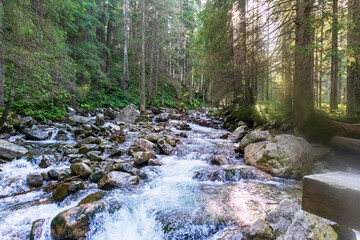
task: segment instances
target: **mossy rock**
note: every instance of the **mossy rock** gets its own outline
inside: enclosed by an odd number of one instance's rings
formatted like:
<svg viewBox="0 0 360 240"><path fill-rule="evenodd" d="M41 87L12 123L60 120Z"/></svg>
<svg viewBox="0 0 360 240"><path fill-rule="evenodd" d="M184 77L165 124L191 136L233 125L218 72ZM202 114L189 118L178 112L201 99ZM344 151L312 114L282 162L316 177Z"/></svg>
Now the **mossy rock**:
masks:
<svg viewBox="0 0 360 240"><path fill-rule="evenodd" d="M82 199L78 205L86 204L96 202L100 200L106 196L108 192L104 191L100 191L89 195L83 199Z"/></svg>

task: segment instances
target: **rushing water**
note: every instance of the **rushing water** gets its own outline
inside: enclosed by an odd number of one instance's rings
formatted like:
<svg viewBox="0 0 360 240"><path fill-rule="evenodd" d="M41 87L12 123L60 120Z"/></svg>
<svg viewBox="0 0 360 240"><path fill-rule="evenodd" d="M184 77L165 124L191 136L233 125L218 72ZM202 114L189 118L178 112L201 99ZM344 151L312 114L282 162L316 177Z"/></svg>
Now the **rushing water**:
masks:
<svg viewBox="0 0 360 240"><path fill-rule="evenodd" d="M227 226L237 226L248 225L265 216L266 212L274 208L279 201L286 197L297 198L299 193L296 182L280 180L265 182L247 180L234 183L206 182L199 182L193 178L195 171L209 167L209 161L214 154L223 154L231 157L241 165L242 160L236 160L233 150L234 146L230 141L219 139L226 131L213 129L191 124L192 131L187 132L189 138L182 140L183 144L177 147L175 155L158 157L164 165L160 167L144 167L143 169L150 176L148 181L131 190L113 190L106 198L121 202L122 207L117 211L98 213L91 223L91 230L86 237L93 240L108 239L140 240L147 239L212 239L216 232ZM26 195L0 200L0 239L24 239L28 238L33 220L46 219L43 229L42 239L50 239L50 222L59 212L77 205L80 200L89 194L98 191L95 184L88 184L87 189L70 196L60 204L49 202L50 194L42 191L30 193ZM24 159L20 159L0 166L0 193L5 194L24 191L29 189L26 184L26 174L37 172L45 172L52 168L62 168L70 166L67 162L45 169L39 169L37 161L29 162ZM53 139L42 142L50 145L58 142ZM123 144L129 147L131 140ZM178 131L172 128L173 133Z"/></svg>

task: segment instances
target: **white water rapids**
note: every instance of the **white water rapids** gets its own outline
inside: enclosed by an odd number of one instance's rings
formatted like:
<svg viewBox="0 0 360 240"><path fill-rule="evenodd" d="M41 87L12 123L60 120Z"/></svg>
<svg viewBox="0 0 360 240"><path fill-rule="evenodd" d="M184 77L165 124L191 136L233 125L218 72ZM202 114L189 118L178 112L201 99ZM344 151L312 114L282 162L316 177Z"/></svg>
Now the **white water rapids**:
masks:
<svg viewBox="0 0 360 240"><path fill-rule="evenodd" d="M118 200L123 205L120 209L110 213L106 212L97 214L92 221L87 238L95 240L140 240L175 239L213 239L216 232L227 226L250 224L265 216L266 212L274 208L279 201L286 197L296 197L296 184L289 181L277 180L273 182L265 182L246 180L233 183L209 182L200 182L193 178L195 171L209 167L209 159L216 154L223 154L231 157L240 164L242 160L235 160L234 145L228 140L219 139L226 131L203 127L190 123L192 130L187 133L190 138L182 139L183 144L178 146L175 154L171 156L157 156L164 165L160 167L144 167L143 170L150 176L148 181L131 190L127 191L121 189L113 190L106 198ZM94 192L98 191L97 185L88 183L86 189L68 197L62 203L55 203L46 200L51 195L42 191L7 199L0 200L0 239L8 240L19 239L28 239L33 221L40 219L46 219L43 229L42 239L50 239L50 222L57 214L78 204L81 199ZM37 172L46 172L53 168L61 168L68 167L70 163L65 163L45 169L40 169L36 161L31 162L21 159L0 165L0 195L28 190L26 183L27 174ZM173 133L178 131L172 127ZM129 142L124 143L128 146Z"/></svg>

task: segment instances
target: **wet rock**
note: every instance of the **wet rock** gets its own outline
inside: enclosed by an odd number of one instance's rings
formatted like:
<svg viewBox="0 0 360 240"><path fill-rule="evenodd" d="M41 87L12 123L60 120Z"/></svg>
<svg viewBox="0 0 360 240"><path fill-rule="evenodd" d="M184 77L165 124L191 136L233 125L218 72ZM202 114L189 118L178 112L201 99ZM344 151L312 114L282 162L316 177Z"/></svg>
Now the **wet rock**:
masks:
<svg viewBox="0 0 360 240"><path fill-rule="evenodd" d="M67 169L63 169L59 171L61 174L58 178L59 181L62 181L73 176L72 173L71 169L69 168L65 168Z"/></svg>
<svg viewBox="0 0 360 240"><path fill-rule="evenodd" d="M169 119L169 113L161 113L159 114L155 117L155 118L157 122L167 122Z"/></svg>
<svg viewBox="0 0 360 240"><path fill-rule="evenodd" d="M90 117L86 117L75 115L70 117L69 116L68 122L69 124L74 126L77 125L86 124L91 122L92 120L92 118Z"/></svg>
<svg viewBox="0 0 360 240"><path fill-rule="evenodd" d="M288 178L293 178L298 179L307 174L311 173L311 170L313 162L313 157L311 153L311 145L303 139L290 135L278 135L270 141L255 143L248 145L245 149L245 161L246 163L266 172L274 176Z"/></svg>
<svg viewBox="0 0 360 240"><path fill-rule="evenodd" d="M111 158L118 157L122 156L123 155L126 153L126 149L115 147L108 149L107 152Z"/></svg>
<svg viewBox="0 0 360 240"><path fill-rule="evenodd" d="M96 121L95 122L97 126L103 126L105 123L104 117L102 115L98 114L96 116Z"/></svg>
<svg viewBox="0 0 360 240"><path fill-rule="evenodd" d="M0 140L0 158L6 159L7 160L11 160L15 158L20 158L27 153L28 153L28 150L25 148L15 144L9 142L4 140Z"/></svg>
<svg viewBox="0 0 360 240"><path fill-rule="evenodd" d="M85 144L87 145L83 145L79 148L78 153L79 154L84 154L88 153L88 152L93 150L97 148L98 145L96 144Z"/></svg>
<svg viewBox="0 0 360 240"><path fill-rule="evenodd" d="M289 227L296 212L297 212L301 209L299 203L294 200L286 199L285 199L281 201L279 205L266 216L266 221L270 226L273 230L275 234L275 236L278 236L286 232L287 228Z"/></svg>
<svg viewBox="0 0 360 240"><path fill-rule="evenodd" d="M338 236L334 229L322 219L321 218L301 210L296 213L292 222L285 233L278 238L278 240L296 240L300 239L315 240L337 240Z"/></svg>
<svg viewBox="0 0 360 240"><path fill-rule="evenodd" d="M182 114L170 114L169 117L171 119L177 120L181 120L183 116Z"/></svg>
<svg viewBox="0 0 360 240"><path fill-rule="evenodd" d="M52 169L48 171L48 176L51 178L49 179L58 180L61 175L61 172L55 169Z"/></svg>
<svg viewBox="0 0 360 240"><path fill-rule="evenodd" d="M51 137L52 133L51 129L38 127L39 126L33 126L33 127L29 129L29 128L24 129L23 132L28 140L42 141L47 139Z"/></svg>
<svg viewBox="0 0 360 240"><path fill-rule="evenodd" d="M239 147L241 151L244 151L245 147L252 143L253 143L270 140L271 138L271 136L269 132L267 131L255 130L244 136L240 142L240 143Z"/></svg>
<svg viewBox="0 0 360 240"><path fill-rule="evenodd" d="M9 125L5 123L3 127L0 129L0 133L2 137L2 139L5 139L4 136L8 135L9 137L14 135L16 134L16 130L15 130L13 125Z"/></svg>
<svg viewBox="0 0 360 240"><path fill-rule="evenodd" d="M86 204L96 202L104 198L108 193L109 192L104 191L100 191L89 195L80 201L78 205Z"/></svg>
<svg viewBox="0 0 360 240"><path fill-rule="evenodd" d="M174 152L174 148L163 139L160 139L157 141L159 148L160 146L161 152L162 153L166 155L169 155L173 153Z"/></svg>
<svg viewBox="0 0 360 240"><path fill-rule="evenodd" d="M197 171L193 177L199 181L219 181L223 182L230 181L239 181L245 179L251 179L264 181L268 181L274 179L270 175L263 172L259 170L254 167L243 165L238 165L238 166L214 167Z"/></svg>
<svg viewBox="0 0 360 240"><path fill-rule="evenodd" d="M117 114L114 110L110 108L106 108L104 111L104 116L111 117L109 118L114 119L116 118L116 114Z"/></svg>
<svg viewBox="0 0 360 240"><path fill-rule="evenodd" d="M45 219L38 219L32 223L32 226L30 234L30 240L40 240L42 237L43 229L45 221Z"/></svg>
<svg viewBox="0 0 360 240"><path fill-rule="evenodd" d="M146 137L147 140L153 143L157 143L158 140L162 138L162 135L161 134L153 133Z"/></svg>
<svg viewBox="0 0 360 240"><path fill-rule="evenodd" d="M181 122L180 125L177 126L177 128L178 130L191 131L192 129L188 123L186 122Z"/></svg>
<svg viewBox="0 0 360 240"><path fill-rule="evenodd" d="M146 152L138 152L134 153L133 157L134 157L135 164L140 165L147 163L149 160L155 158L155 156L152 152L148 151L144 151Z"/></svg>
<svg viewBox="0 0 360 240"><path fill-rule="evenodd" d="M176 144L181 144L181 140L173 136L168 135L166 136L165 137L165 141L173 147L175 147L178 145Z"/></svg>
<svg viewBox="0 0 360 240"><path fill-rule="evenodd" d="M155 147L156 145L148 140L144 139L140 139L142 138L138 139L137 139L132 146L136 148L137 147L142 147L146 149L151 151L155 150Z"/></svg>
<svg viewBox="0 0 360 240"><path fill-rule="evenodd" d="M148 161L148 165L151 166L161 166L164 164L159 161L155 159L151 159Z"/></svg>
<svg viewBox="0 0 360 240"><path fill-rule="evenodd" d="M142 115L136 119L135 123L142 123L151 122L151 120L150 116L146 115Z"/></svg>
<svg viewBox="0 0 360 240"><path fill-rule="evenodd" d="M52 220L51 225L51 232L52 236L55 240L70 239L78 239L84 237L89 230L90 220L94 217L96 213L101 212L105 209L105 202L92 202L94 203L83 204L79 206L71 208L60 213Z"/></svg>
<svg viewBox="0 0 360 240"><path fill-rule="evenodd" d="M97 183L105 176L105 172L101 169L97 168L93 171L93 173L90 177L90 179L92 182Z"/></svg>
<svg viewBox="0 0 360 240"><path fill-rule="evenodd" d="M42 173L30 173L32 174L28 174L26 178L26 181L29 187L36 187L34 188L41 187L43 184L44 180L41 174Z"/></svg>
<svg viewBox="0 0 360 240"><path fill-rule="evenodd" d="M231 164L231 161L229 157L222 155L215 155L211 161L212 164L217 165L227 165Z"/></svg>
<svg viewBox="0 0 360 240"><path fill-rule="evenodd" d="M233 142L237 142L243 139L243 137L247 134L248 128L246 125L243 125L237 128L236 129L232 134L231 132L230 138Z"/></svg>
<svg viewBox="0 0 360 240"><path fill-rule="evenodd" d="M181 132L180 135L180 137L184 138L188 138L187 134L183 132Z"/></svg>
<svg viewBox="0 0 360 240"><path fill-rule="evenodd" d="M100 144L101 142L101 140L100 139L96 137L91 136L89 137L88 137L78 142L76 146L79 147L83 146L81 145L94 144Z"/></svg>
<svg viewBox="0 0 360 240"><path fill-rule="evenodd" d="M124 188L128 187L132 185L137 185L139 182L139 178L130 174L122 172L110 172L103 177L98 184L98 187L103 190L110 190L114 188Z"/></svg>
<svg viewBox="0 0 360 240"><path fill-rule="evenodd" d="M140 111L137 110L136 106L131 104L132 105L130 105L126 107L122 110L120 112L117 116L115 120L116 123L120 122L131 123L135 123L135 122L140 116Z"/></svg>
<svg viewBox="0 0 360 240"><path fill-rule="evenodd" d="M132 166L131 164L127 163L118 163L120 164L115 164L112 169L114 171L119 171L132 174L133 175L139 176L142 179L146 179L147 177L146 173L145 173L138 169Z"/></svg>
<svg viewBox="0 0 360 240"><path fill-rule="evenodd" d="M104 161L104 159L98 155L102 154L100 153L102 152L93 151L95 152L88 152L87 155L89 157L90 161L95 162L100 162Z"/></svg>
<svg viewBox="0 0 360 240"><path fill-rule="evenodd" d="M84 163L74 163L76 164L72 164L70 168L74 174L74 175L78 175L83 178L87 178L93 173L90 167Z"/></svg>
<svg viewBox="0 0 360 240"><path fill-rule="evenodd" d="M70 195L86 188L83 182L79 181L75 181L73 182L67 183L63 183L59 185L54 189L53 194L53 199L60 202Z"/></svg>
<svg viewBox="0 0 360 240"><path fill-rule="evenodd" d="M45 169L53 165L54 164L56 164L57 160L55 156L53 155L43 155L39 164L39 167Z"/></svg>
<svg viewBox="0 0 360 240"><path fill-rule="evenodd" d="M36 119L35 121L32 117L28 116L29 117L24 117L20 119L20 129L31 128L32 128L33 125L37 124Z"/></svg>
<svg viewBox="0 0 360 240"><path fill-rule="evenodd" d="M244 234L246 236L243 238L247 239L256 240L270 240L274 239L274 238L272 230L268 224L264 220L260 219L261 220L256 221L253 225L249 227L248 231Z"/></svg>
<svg viewBox="0 0 360 240"><path fill-rule="evenodd" d="M49 176L46 172L42 172L44 173L41 173L41 177L42 176L44 181L48 181L51 180Z"/></svg>

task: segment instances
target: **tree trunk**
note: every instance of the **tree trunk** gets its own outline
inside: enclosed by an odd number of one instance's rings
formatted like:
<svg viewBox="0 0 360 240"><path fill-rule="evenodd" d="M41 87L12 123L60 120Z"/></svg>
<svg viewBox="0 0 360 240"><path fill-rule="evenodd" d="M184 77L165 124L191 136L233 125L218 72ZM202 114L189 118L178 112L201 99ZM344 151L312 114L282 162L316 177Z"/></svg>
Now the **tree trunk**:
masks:
<svg viewBox="0 0 360 240"><path fill-rule="evenodd" d="M296 32L295 55L295 67L294 90L294 122L298 133L302 133L304 125L310 118L314 108L313 93L313 48L311 47L312 31L311 21L312 19L312 11L314 0L297 0L296 5Z"/></svg>
<svg viewBox="0 0 360 240"><path fill-rule="evenodd" d="M148 102L147 102L149 106L152 104L153 92L153 87L154 83L153 78L154 58L154 43L153 36L154 32L152 29L152 33L150 47L150 68L148 84L148 94L147 98ZM152 24L153 26L153 23Z"/></svg>
<svg viewBox="0 0 360 240"><path fill-rule="evenodd" d="M331 66L331 83L330 104L330 110L332 111L337 109L338 107L338 79L339 81L338 72L338 61L339 63L338 56L338 0L333 0L333 12L332 33L332 45Z"/></svg>
<svg viewBox="0 0 360 240"><path fill-rule="evenodd" d="M234 100L237 102L241 99L241 96L243 92L243 71L242 66L243 56L241 42L241 26L239 17L235 14L232 18L233 36L233 43L234 65L233 87ZM233 12L237 12L242 10L239 10L239 2L235 2L233 5Z"/></svg>
<svg viewBox="0 0 360 240"><path fill-rule="evenodd" d="M13 81L11 85L9 97L2 113L0 120L0 128L3 127L3 126L7 119L10 112L15 95L15 88L16 90L19 74L19 69L17 65L15 63L15 75L13 79Z"/></svg>
<svg viewBox="0 0 360 240"><path fill-rule="evenodd" d="M360 113L360 20L359 16L360 12L360 1L356 0L350 0L349 3L349 13L348 20L349 18L348 35L348 46L352 53L351 58L349 58L348 66L347 71L347 113L351 116Z"/></svg>
<svg viewBox="0 0 360 240"><path fill-rule="evenodd" d="M323 77L322 73L323 69L322 64L323 66L323 49L320 50L319 69L319 76L318 80L319 84L318 95L318 106L321 107L322 105L322 85ZM323 46L324 27L324 24L322 24L321 29L320 41L320 45Z"/></svg>
<svg viewBox="0 0 360 240"><path fill-rule="evenodd" d="M123 7L124 26L124 65L123 81L122 86L125 86L127 81L128 83L129 81L129 71L128 52L128 12L129 0L124 0Z"/></svg>
<svg viewBox="0 0 360 240"><path fill-rule="evenodd" d="M107 38L106 45L108 49L109 53L107 54L106 61L105 73L108 75L110 74L111 66L111 42L113 26L112 23L112 17L110 16L108 21L107 30ZM111 13L110 14L111 16Z"/></svg>
<svg viewBox="0 0 360 240"><path fill-rule="evenodd" d="M342 137L338 136L335 136L331 138L330 143L332 146L341 150L347 151L360 154L360 140L351 138Z"/></svg>
<svg viewBox="0 0 360 240"><path fill-rule="evenodd" d="M146 105L145 98L145 84L146 79L145 64L146 59L145 52L146 51L145 46L145 27L146 29L145 22L145 18L146 4L146 0L143 0L142 3L142 18L141 22L142 26L142 32L141 34L142 38L141 53L142 69L142 73L140 91L140 110L143 115L145 112Z"/></svg>
<svg viewBox="0 0 360 240"><path fill-rule="evenodd" d="M2 39L3 37L3 19L4 15L3 0L0 0L0 107L4 107L4 94L5 96L4 87L5 72L4 69L4 61L3 57L5 52L4 51L4 47Z"/></svg>

